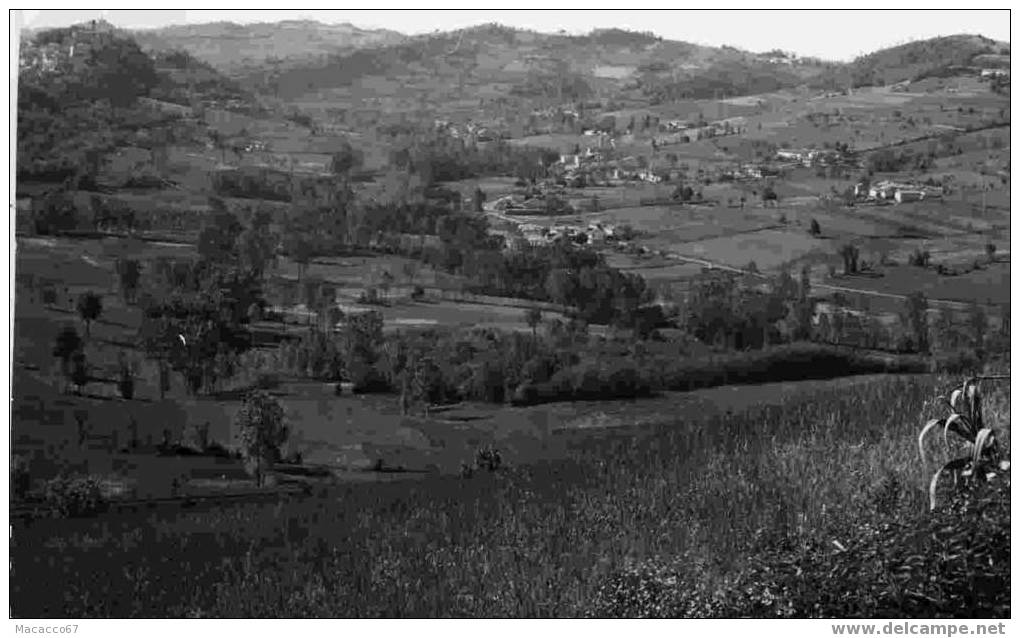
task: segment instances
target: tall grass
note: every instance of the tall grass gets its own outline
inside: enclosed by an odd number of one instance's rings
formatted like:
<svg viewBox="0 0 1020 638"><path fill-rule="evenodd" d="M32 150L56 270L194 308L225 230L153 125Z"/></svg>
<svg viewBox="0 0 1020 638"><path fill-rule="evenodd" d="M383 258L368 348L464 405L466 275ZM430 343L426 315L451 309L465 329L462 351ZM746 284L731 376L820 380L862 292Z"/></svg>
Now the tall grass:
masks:
<svg viewBox="0 0 1020 638"><path fill-rule="evenodd" d="M620 431L566 433L568 457L556 463L506 469L467 480L439 477L417 483L362 486L326 491L303 500L217 510L55 523L41 521L15 530L12 542L12 606L14 616L405 616L568 617L591 615L724 615L728 613L777 614L771 606L732 606L744 597L733 586L768 582L755 576L762 556L847 542L852 529L924 523L927 480L917 463L916 431L933 409L929 401L948 382L930 377L896 378L789 400L782 405L688 422ZM1008 389L996 388L986 398L987 419L1008 419ZM819 581L828 588L840 588L840 580ZM812 615L813 609L794 609L791 615ZM109 583L97 598L95 583Z"/></svg>

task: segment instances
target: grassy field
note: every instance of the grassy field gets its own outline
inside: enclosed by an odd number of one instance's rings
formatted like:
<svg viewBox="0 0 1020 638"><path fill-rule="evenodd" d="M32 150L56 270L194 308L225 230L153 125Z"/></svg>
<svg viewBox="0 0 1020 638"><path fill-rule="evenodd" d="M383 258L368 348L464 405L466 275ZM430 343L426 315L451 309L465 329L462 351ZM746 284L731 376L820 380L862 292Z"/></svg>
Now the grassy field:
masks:
<svg viewBox="0 0 1020 638"><path fill-rule="evenodd" d="M728 589L752 567L756 556L779 547L830 546L835 538L851 547L865 547L869 525L924 526L927 477L917 461L916 431L931 411L930 402L951 380L918 378L832 386L791 397L770 391L772 405L725 413L700 411L656 425L576 430L561 461L513 466L469 480L435 477L408 484L354 485L272 505L247 505L179 512L137 512L76 521L16 523L12 533L12 612L15 617L102 616L410 616L567 617L594 615L712 615L712 609L746 609L744 596ZM784 598L751 614L899 616L953 614L953 607L933 605L918 613L919 599L874 598L888 577L899 583L903 557L866 565L869 581L861 580L857 612L827 605L786 608ZM656 589L606 589L626 576L664 565L686 566L680 580L632 584ZM1000 387L986 397L987 418L999 428L1008 420L1008 390ZM716 591L720 607L659 605L674 590L687 602ZM946 588L907 576L911 586L924 595L948 596ZM982 577L978 573L948 593L958 597ZM955 614L983 616L977 599L968 608L956 608ZM813 596L824 596L830 586L821 580ZM61 560L40 560L57 550Z"/></svg>
<svg viewBox="0 0 1020 638"><path fill-rule="evenodd" d="M923 269L913 266L892 266L883 268L883 276L876 278L865 277L855 278L850 282L845 278L838 278L828 281L833 284L895 294L908 294L915 291L920 291L930 298L964 302L1003 304L1010 304L1010 273L1008 263L997 263L956 276L942 276L929 269Z"/></svg>

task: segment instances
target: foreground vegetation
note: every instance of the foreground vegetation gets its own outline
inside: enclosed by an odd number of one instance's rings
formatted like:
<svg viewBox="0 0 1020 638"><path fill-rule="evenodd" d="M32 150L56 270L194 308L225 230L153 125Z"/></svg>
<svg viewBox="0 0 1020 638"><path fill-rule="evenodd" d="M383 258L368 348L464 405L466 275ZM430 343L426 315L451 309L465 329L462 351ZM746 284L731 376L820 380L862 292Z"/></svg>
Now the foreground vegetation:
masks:
<svg viewBox="0 0 1020 638"><path fill-rule="evenodd" d="M16 525L12 538L12 609L15 616L357 616L820 616L981 617L1009 615L1009 474L931 514L927 512L927 478L917 464L916 433L920 424L938 409L931 400L956 380L916 376L786 401L783 405L665 426L601 433L569 432L571 456L557 463L482 472L469 479L431 478L418 483L350 487L278 504L115 516L97 520L39 521ZM1008 387L996 387L985 396L985 421L999 425L1008 422Z"/></svg>

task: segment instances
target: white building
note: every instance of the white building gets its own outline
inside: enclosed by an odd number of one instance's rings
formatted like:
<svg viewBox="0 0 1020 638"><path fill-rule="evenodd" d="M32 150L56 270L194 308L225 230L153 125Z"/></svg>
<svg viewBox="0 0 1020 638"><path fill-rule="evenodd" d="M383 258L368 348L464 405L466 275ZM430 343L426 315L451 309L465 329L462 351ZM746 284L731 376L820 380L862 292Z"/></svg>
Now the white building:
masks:
<svg viewBox="0 0 1020 638"><path fill-rule="evenodd" d="M560 159L560 163L568 167L573 167L575 168L580 166L580 156L577 154L561 154Z"/></svg>
<svg viewBox="0 0 1020 638"><path fill-rule="evenodd" d="M920 190L915 190L897 189L894 195L895 201L898 203L910 202L923 200L925 197L925 192Z"/></svg>

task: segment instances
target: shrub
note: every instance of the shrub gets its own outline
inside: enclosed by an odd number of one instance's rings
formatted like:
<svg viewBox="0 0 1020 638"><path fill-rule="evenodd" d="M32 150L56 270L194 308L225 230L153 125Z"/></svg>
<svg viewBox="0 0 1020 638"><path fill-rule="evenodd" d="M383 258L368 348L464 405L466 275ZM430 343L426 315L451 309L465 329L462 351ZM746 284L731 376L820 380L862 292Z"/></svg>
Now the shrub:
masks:
<svg viewBox="0 0 1020 638"><path fill-rule="evenodd" d="M952 453L948 437L949 431L968 442L968 453L964 456L952 459L937 469L932 477L929 488L930 507L933 511L936 507L936 493L940 477L945 473L953 472L955 483L967 486L975 482L989 481L997 478L999 473L1009 469L1009 462L1003 459L995 429L985 424L983 416L980 386L980 381L996 379L1008 379L1008 376L975 377L967 380L947 396L938 397L951 412L948 417L928 421L918 436L918 446L922 464L927 470L928 460L924 446L925 436L935 428L942 429L943 441L948 452Z"/></svg>
<svg viewBox="0 0 1020 638"><path fill-rule="evenodd" d="M121 397L126 400L130 400L134 397L135 381L129 365L122 363L120 368L117 386Z"/></svg>
<svg viewBox="0 0 1020 638"><path fill-rule="evenodd" d="M57 510L59 515L65 517L88 516L104 510L107 503L102 492L99 479L93 476L71 477L65 477L61 476L50 480L45 484L44 493L46 502Z"/></svg>
<svg viewBox="0 0 1020 638"><path fill-rule="evenodd" d="M924 268L928 266L930 262L930 255L929 251L918 248L908 257L908 263L911 265Z"/></svg>
<svg viewBox="0 0 1020 638"><path fill-rule="evenodd" d="M22 499L26 497L31 486L31 478L28 461L23 456L15 456L12 458L11 475L11 487L12 493L16 499Z"/></svg>
<svg viewBox="0 0 1020 638"><path fill-rule="evenodd" d="M278 372L260 372L256 377L254 385L256 389L266 390L270 390L278 388L281 382Z"/></svg>

